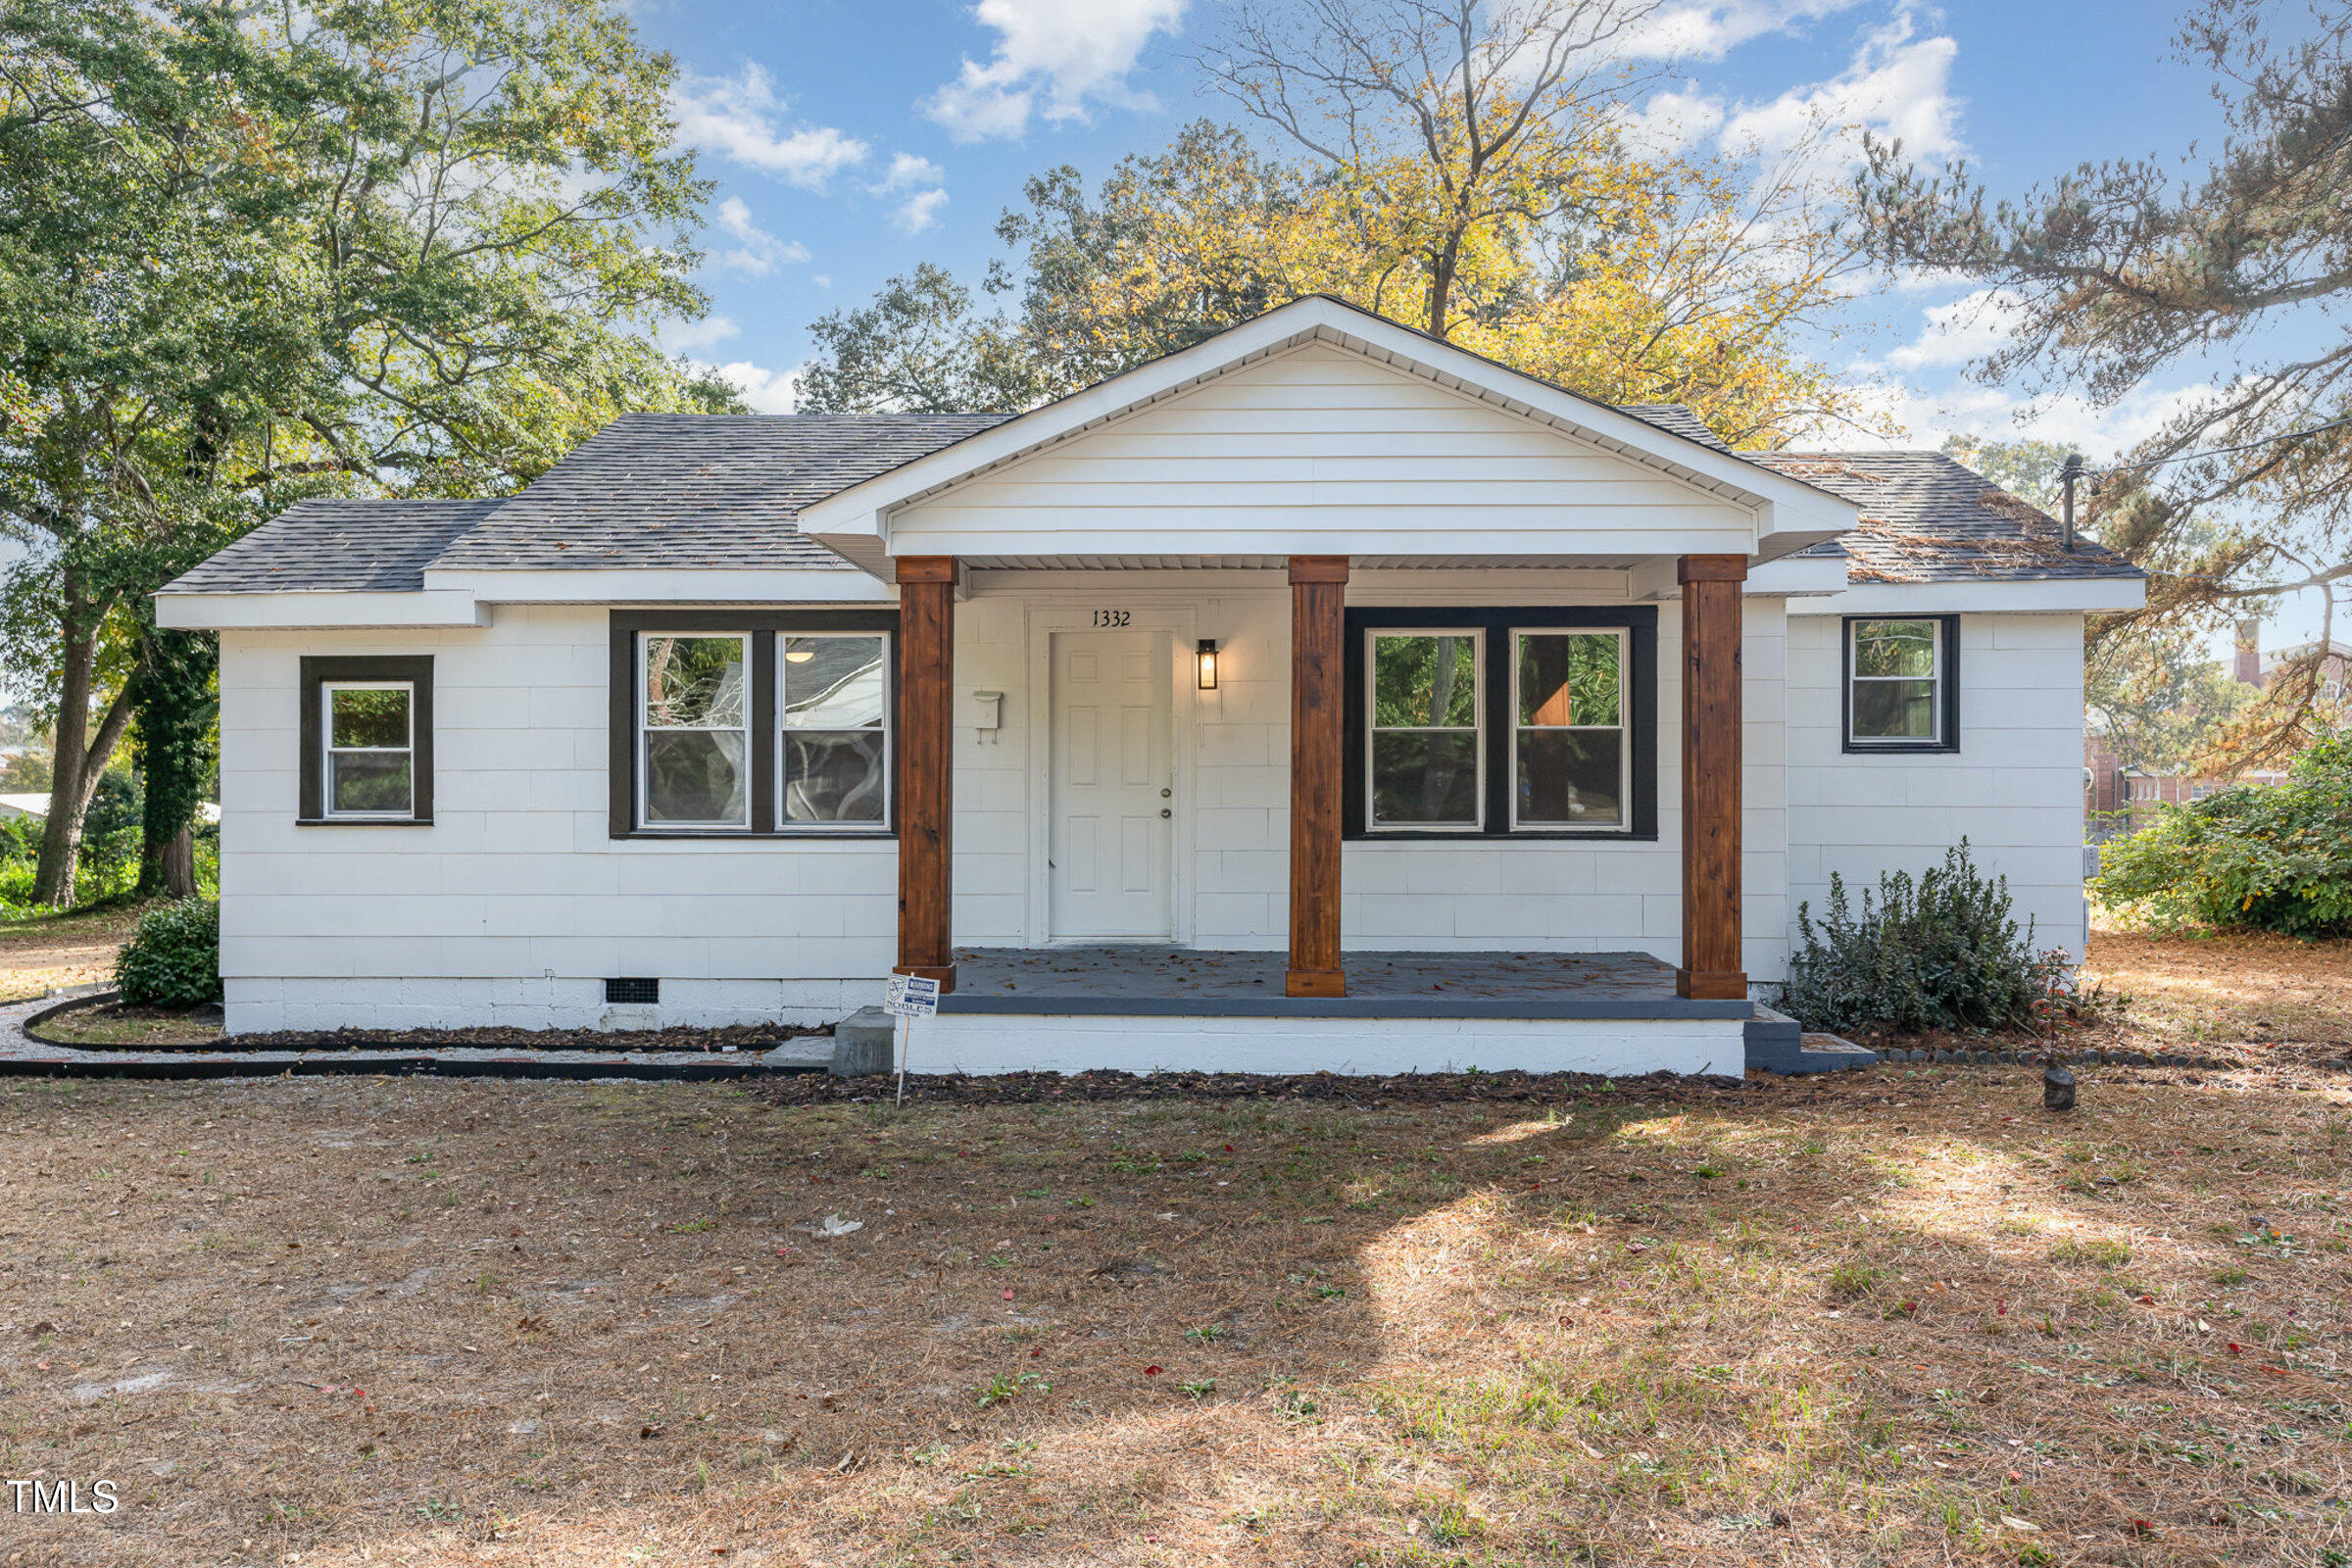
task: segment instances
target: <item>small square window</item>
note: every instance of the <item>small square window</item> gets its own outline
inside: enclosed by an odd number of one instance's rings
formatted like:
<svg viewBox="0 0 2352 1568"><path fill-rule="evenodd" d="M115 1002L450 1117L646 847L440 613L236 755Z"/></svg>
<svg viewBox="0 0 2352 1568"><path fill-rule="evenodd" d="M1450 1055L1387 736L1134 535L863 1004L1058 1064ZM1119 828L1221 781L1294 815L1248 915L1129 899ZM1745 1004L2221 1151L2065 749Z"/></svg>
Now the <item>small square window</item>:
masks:
<svg viewBox="0 0 2352 1568"><path fill-rule="evenodd" d="M432 662L430 657L307 657L301 660L300 723L301 770L297 819L307 823L429 824L432 818Z"/></svg>
<svg viewBox="0 0 2352 1568"><path fill-rule="evenodd" d="M1957 711L1955 678L1956 616L1850 618L1846 621L1844 725L1847 751L1956 751Z"/></svg>

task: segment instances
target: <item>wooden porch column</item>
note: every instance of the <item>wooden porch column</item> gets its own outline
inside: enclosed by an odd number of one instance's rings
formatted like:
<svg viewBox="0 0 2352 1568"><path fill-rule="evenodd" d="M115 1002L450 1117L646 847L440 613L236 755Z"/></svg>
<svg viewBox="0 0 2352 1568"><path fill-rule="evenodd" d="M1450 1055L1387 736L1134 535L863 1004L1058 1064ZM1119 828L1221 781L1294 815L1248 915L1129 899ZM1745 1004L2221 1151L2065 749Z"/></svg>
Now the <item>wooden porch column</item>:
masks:
<svg viewBox="0 0 2352 1568"><path fill-rule="evenodd" d="M1681 558L1683 639L1683 965L1678 971L1678 994L1692 999L1744 1000L1747 995L1741 949L1741 587L1748 563L1740 555L1693 555Z"/></svg>
<svg viewBox="0 0 2352 1568"><path fill-rule="evenodd" d="M1293 556L1288 563L1293 595L1292 645L1292 738L1289 908L1289 957L1285 993L1295 997L1340 997L1348 994L1341 956L1341 813L1344 726L1344 602L1349 564L1345 556Z"/></svg>
<svg viewBox="0 0 2352 1568"><path fill-rule="evenodd" d="M952 929L952 770L955 558L906 556L896 561L901 612L897 711L899 933L897 972L936 978L943 993L956 989Z"/></svg>

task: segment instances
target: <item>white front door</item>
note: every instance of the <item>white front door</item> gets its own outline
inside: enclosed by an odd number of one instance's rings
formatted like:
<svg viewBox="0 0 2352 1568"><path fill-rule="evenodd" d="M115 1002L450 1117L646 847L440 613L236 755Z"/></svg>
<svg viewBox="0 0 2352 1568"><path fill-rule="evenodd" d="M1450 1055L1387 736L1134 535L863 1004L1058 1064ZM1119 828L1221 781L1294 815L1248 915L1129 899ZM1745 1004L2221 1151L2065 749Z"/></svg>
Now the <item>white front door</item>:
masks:
<svg viewBox="0 0 2352 1568"><path fill-rule="evenodd" d="M1173 838L1172 676L1166 637L1155 632L1056 632L1052 639L1052 791L1049 884L1050 935L1056 940L1169 940L1172 933L1171 862Z"/></svg>

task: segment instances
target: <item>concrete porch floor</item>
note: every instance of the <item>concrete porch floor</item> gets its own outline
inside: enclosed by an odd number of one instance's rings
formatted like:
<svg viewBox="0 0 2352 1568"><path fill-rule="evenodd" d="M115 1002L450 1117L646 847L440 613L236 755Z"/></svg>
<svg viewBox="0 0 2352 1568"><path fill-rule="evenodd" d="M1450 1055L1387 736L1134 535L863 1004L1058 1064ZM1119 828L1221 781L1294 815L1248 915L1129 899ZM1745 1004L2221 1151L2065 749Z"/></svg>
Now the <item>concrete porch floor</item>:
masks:
<svg viewBox="0 0 2352 1568"><path fill-rule="evenodd" d="M1284 994L1285 956L1282 952L1200 950L1159 945L1102 945L1040 949L957 949L957 988L940 1001L941 1013L1334 1018L1650 1019L1747 1019L1755 1009L1745 1000L1690 1000L1676 996L1674 968L1641 953L1353 952L1344 957L1349 993L1346 998L1291 998Z"/></svg>

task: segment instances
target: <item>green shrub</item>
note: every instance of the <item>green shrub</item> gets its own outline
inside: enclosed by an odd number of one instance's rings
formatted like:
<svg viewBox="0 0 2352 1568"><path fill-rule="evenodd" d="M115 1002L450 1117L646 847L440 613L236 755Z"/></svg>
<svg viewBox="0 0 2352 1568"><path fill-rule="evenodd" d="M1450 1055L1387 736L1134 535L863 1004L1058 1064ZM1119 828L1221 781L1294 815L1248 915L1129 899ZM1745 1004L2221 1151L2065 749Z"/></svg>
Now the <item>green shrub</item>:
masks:
<svg viewBox="0 0 2352 1568"><path fill-rule="evenodd" d="M1864 890L1860 915L1853 914L1842 879L1833 874L1828 908L1817 924L1807 904L1798 908L1800 946L1792 956L1781 1005L1808 1028L1835 1031L1879 1028L1907 1033L1960 1027L2031 1028L2054 1010L2073 1010L2078 1004L2066 954L2034 949L2032 921L2020 931L2004 877L1987 881L1977 872L1965 839L1917 879L1902 871L1882 875L1876 895Z"/></svg>
<svg viewBox="0 0 2352 1568"><path fill-rule="evenodd" d="M2352 934L2352 738L2335 737L2316 745L2295 760L2287 780L2269 786L2240 785L2185 805L2161 807L2148 827L2103 847L2101 871L2091 888L2103 904L2132 907L2159 925L2264 928L2306 939Z"/></svg>
<svg viewBox="0 0 2352 1568"><path fill-rule="evenodd" d="M141 916L134 934L122 952L116 967L116 981L124 1004L185 1008L221 999L222 989L219 968L219 905L211 900L190 899L158 904Z"/></svg>

